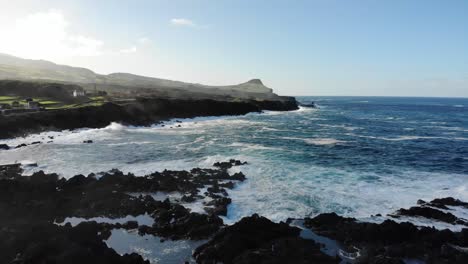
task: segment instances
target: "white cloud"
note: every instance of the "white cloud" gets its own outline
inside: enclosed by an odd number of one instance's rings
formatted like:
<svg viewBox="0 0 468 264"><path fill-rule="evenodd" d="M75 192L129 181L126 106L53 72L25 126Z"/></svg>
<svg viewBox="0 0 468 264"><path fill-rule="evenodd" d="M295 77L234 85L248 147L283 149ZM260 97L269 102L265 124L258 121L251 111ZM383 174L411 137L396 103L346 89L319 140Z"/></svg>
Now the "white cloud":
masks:
<svg viewBox="0 0 468 264"><path fill-rule="evenodd" d="M50 11L31 14L25 17L17 19L13 24L3 24L4 28L0 28L0 32L2 32L2 39L0 42L0 52L33 59L60 59L65 57L80 56L97 56L102 54L102 50L103 42L97 39L91 37L73 33L69 31L69 23L60 10L51 10Z"/></svg>
<svg viewBox="0 0 468 264"><path fill-rule="evenodd" d="M178 26L195 27L197 26L192 20L184 18L174 18L170 21L172 25Z"/></svg>
<svg viewBox="0 0 468 264"><path fill-rule="evenodd" d="M132 47L126 49L122 49L121 48L120 53L135 53L137 52L137 48L136 46L132 46Z"/></svg>

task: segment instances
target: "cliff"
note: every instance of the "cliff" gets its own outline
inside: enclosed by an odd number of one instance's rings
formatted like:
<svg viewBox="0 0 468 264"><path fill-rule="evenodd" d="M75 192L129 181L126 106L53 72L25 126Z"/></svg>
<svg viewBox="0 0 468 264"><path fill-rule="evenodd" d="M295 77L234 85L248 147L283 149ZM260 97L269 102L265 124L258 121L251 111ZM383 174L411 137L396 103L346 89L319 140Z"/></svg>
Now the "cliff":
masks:
<svg viewBox="0 0 468 264"><path fill-rule="evenodd" d="M129 125L136 125L140 126L149 125L165 120L173 118L191 118L199 116L208 116L241 115L251 112L259 112L263 110L272 110L285 111L298 109L294 98L289 98L282 101L253 101L233 102L210 100L188 100L166 99L141 99L136 102L124 105L120 105L109 103L96 107L87 107L70 109L4 116L0 116L0 139L15 137L52 130L76 129L85 127L90 128L99 128L107 126L112 122L118 122Z"/></svg>

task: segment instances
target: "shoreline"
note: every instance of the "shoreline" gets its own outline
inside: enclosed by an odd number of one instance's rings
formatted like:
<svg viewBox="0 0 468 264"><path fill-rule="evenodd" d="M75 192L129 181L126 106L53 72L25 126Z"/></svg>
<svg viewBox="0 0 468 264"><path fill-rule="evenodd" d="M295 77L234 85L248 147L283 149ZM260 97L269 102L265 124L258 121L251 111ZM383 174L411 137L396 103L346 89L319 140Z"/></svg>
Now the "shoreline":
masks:
<svg viewBox="0 0 468 264"><path fill-rule="evenodd" d="M468 203L448 197L429 201L417 200L417 205L407 209L399 209L392 216L395 220L388 219L380 223L362 222L354 218L341 217L334 213L323 213L311 218L289 219L285 222L275 223L264 217L255 214L243 218L231 225L226 225L220 217L227 214L227 208L231 201L228 191L249 178L242 173L228 173L230 168L247 164L239 160L214 162L212 169L195 168L189 171L165 171L139 176L114 170L85 176L77 175L68 179L59 179L57 174L38 172L29 177L21 176L22 169L17 166L0 166L0 206L5 213L0 217L0 221L5 228L0 230L2 236L8 238L6 243L0 244L0 256L6 260L15 259L16 263L49 261L69 261L77 257L84 248L92 250L80 261L97 261L101 263L149 263L139 253L131 252L117 254L108 244L115 231L132 232L136 235L160 239L159 243L190 242L195 246L192 260L190 255L182 261L201 263L338 263L343 260L349 263L405 263L404 258L429 262L466 263L468 255L465 251L468 244L468 227L460 231L440 230L429 227L416 226L412 223L396 221L402 217L415 217L452 224L468 226L468 222L451 213L457 210L468 210ZM202 200L205 214L191 212L186 205ZM163 192L167 195L151 196L155 192ZM42 250L31 251L30 247ZM181 194L174 197L174 192Z"/></svg>
<svg viewBox="0 0 468 264"><path fill-rule="evenodd" d="M48 131L52 131L83 128L102 128L107 126L114 122L118 122L124 125L143 126L147 126L156 124L160 122L176 118L190 118L206 116L243 115L253 112L260 112L264 110L273 111L289 111L299 109L297 101L294 98L286 97L282 100L274 101L247 101L235 102L208 100L153 99L141 99L135 102L124 105L119 105L112 103L107 103L101 106L72 109L38 112L34 113L0 116L0 126L2 129L0 132L0 139L7 139L17 137L23 137L32 134Z"/></svg>

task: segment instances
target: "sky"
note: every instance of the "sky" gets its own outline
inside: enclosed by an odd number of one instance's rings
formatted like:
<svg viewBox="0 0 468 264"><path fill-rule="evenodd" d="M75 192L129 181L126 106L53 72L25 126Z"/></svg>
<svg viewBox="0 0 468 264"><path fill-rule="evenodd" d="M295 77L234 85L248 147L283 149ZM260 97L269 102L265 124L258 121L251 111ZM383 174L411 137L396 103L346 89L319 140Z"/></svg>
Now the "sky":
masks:
<svg viewBox="0 0 468 264"><path fill-rule="evenodd" d="M173 0L36 0L0 0L0 52L30 59L43 59L63 64L88 68L98 73L126 72L161 78L213 85L235 84L258 78L280 95L401 96L423 96L468 97L468 0L353 0Z"/></svg>

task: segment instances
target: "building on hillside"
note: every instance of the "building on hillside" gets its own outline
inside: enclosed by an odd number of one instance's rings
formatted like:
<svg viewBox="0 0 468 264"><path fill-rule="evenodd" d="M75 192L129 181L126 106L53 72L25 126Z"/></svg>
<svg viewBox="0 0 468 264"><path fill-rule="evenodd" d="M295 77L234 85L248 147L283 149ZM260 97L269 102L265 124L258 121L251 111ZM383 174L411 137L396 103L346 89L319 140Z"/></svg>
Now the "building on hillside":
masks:
<svg viewBox="0 0 468 264"><path fill-rule="evenodd" d="M84 90L74 90L73 95L75 97L85 96L86 94Z"/></svg>

